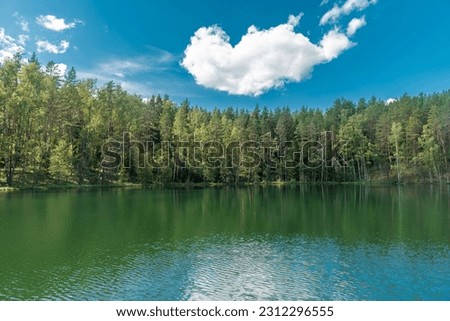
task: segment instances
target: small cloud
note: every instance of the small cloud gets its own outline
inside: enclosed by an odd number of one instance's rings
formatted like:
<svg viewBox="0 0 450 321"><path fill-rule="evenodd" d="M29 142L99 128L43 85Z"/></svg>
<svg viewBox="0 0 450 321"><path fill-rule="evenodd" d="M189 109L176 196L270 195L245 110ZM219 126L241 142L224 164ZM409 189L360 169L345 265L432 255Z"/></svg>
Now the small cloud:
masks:
<svg viewBox="0 0 450 321"><path fill-rule="evenodd" d="M13 16L17 18L17 24L20 25L22 31L27 32L29 32L29 25L28 21L26 21L24 17L20 15L19 14L18 12L14 12Z"/></svg>
<svg viewBox="0 0 450 321"><path fill-rule="evenodd" d="M325 57L324 62L328 62L336 58L344 51L354 46L355 44L349 40L345 34L340 32L337 28L325 34L320 43L320 47L322 56Z"/></svg>
<svg viewBox="0 0 450 321"><path fill-rule="evenodd" d="M19 35L17 41L21 46L25 46L26 42L27 41L29 40L29 36L27 35Z"/></svg>
<svg viewBox="0 0 450 321"><path fill-rule="evenodd" d="M390 98L385 101L385 105L387 106L393 103L397 102L397 99L393 98Z"/></svg>
<svg viewBox="0 0 450 321"><path fill-rule="evenodd" d="M378 0L347 0L342 6L334 5L332 9L331 9L323 15L320 21L320 25L324 25L328 23L336 23L341 17L349 14L355 10L361 11L365 9L369 6L377 3Z"/></svg>
<svg viewBox="0 0 450 321"><path fill-rule="evenodd" d="M298 26L298 25L300 21L303 16L303 13L300 14L296 16L292 15L289 15L288 20L288 24L293 26L295 26L293 27Z"/></svg>
<svg viewBox="0 0 450 321"><path fill-rule="evenodd" d="M78 20L68 23L65 22L65 19L61 18L57 18L56 16L52 15L41 15L36 18L36 23L42 26L47 29L59 32L64 30L73 28L75 27L77 23L82 23L82 21Z"/></svg>
<svg viewBox="0 0 450 321"><path fill-rule="evenodd" d="M27 21L20 21L20 23L22 31L27 32L29 32L29 25Z"/></svg>
<svg viewBox="0 0 450 321"><path fill-rule="evenodd" d="M196 83L205 87L227 92L231 94L258 96L273 88L278 88L289 82L299 82L309 77L315 65L327 63L336 58L346 50L355 45L345 34L337 29L332 30L324 35L318 45L313 43L301 33L294 32L294 27L298 25L301 15L295 16L290 15L287 23L278 25L267 30L258 30L255 26L250 27L239 43L233 47L230 43L230 37L218 26L202 27L196 31L185 51L181 65L195 78Z"/></svg>
<svg viewBox="0 0 450 321"><path fill-rule="evenodd" d="M5 29L0 27L0 62L4 62L7 59L11 59L16 53L20 52L24 52L25 50L24 46L28 36L21 35L18 40L6 34Z"/></svg>
<svg viewBox="0 0 450 321"><path fill-rule="evenodd" d="M175 61L175 57L169 52L156 48L150 48L150 53L146 55L130 58L112 58L100 63L96 69L96 72L100 74L112 77L124 78L127 76L141 73L151 71L166 70L167 66Z"/></svg>
<svg viewBox="0 0 450 321"><path fill-rule="evenodd" d="M55 64L55 68L57 71L58 75L62 77L63 76L64 76L67 70L68 66L66 64L62 63L57 63Z"/></svg>
<svg viewBox="0 0 450 321"><path fill-rule="evenodd" d="M62 63L55 63L52 61L45 66L41 66L41 70L51 76L62 77L65 75L68 68L68 67L66 64Z"/></svg>
<svg viewBox="0 0 450 321"><path fill-rule="evenodd" d="M353 36L356 32L357 30L361 28L367 24L365 18L365 16L363 16L363 17L359 19L357 18L352 19L349 23L347 27L347 36L349 37Z"/></svg>
<svg viewBox="0 0 450 321"><path fill-rule="evenodd" d="M65 40L61 41L59 45L55 45L47 41L44 41L40 40L36 42L38 52L47 52L55 54L61 54L66 52L69 47L69 42Z"/></svg>
<svg viewBox="0 0 450 321"><path fill-rule="evenodd" d="M115 75L122 78L127 74L133 74L138 72L147 70L148 66L144 63L138 61L138 59L112 59L107 61L100 64L99 69L110 75Z"/></svg>

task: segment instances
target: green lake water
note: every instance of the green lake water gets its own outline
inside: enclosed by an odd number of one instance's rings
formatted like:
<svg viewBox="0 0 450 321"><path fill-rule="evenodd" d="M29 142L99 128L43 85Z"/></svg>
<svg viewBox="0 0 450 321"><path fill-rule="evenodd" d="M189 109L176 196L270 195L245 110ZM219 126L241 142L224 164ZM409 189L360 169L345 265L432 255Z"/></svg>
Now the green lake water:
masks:
<svg viewBox="0 0 450 321"><path fill-rule="evenodd" d="M28 192L0 194L0 300L450 300L450 186L402 187L327 186L296 186L292 187L132 190L122 189L34 193Z"/></svg>

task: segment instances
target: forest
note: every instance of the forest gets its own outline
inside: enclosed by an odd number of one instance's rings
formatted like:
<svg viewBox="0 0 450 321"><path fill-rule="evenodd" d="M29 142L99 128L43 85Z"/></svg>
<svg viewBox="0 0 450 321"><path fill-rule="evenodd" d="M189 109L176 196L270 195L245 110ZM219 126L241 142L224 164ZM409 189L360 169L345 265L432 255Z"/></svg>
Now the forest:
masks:
<svg viewBox="0 0 450 321"><path fill-rule="evenodd" d="M450 91L412 96L406 94L389 104L374 97L354 102L340 97L326 110L298 107L292 109L287 106L272 108L257 106L251 110L232 107L223 109L193 106L186 100L179 105L166 96L153 96L147 99L128 93L113 81L99 87L94 79L78 79L73 67L62 77L53 61L42 66L34 54L26 62L20 54L0 64L0 186L24 188L43 186L139 184L143 186L179 184L262 184L292 182L379 182L396 184L415 183L448 183L450 155ZM114 155L121 155L117 162L111 166ZM193 155L190 144L198 147Z"/></svg>

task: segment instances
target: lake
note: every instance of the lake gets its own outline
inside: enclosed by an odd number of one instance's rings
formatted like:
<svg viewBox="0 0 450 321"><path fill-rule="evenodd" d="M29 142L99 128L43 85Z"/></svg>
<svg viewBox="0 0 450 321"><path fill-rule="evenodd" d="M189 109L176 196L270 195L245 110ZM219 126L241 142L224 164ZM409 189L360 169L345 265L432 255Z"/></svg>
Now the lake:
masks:
<svg viewBox="0 0 450 321"><path fill-rule="evenodd" d="M450 186L400 187L385 187L300 185L281 187L218 188L190 189L117 189L80 191L2 193L0 197L0 300L450 300Z"/></svg>

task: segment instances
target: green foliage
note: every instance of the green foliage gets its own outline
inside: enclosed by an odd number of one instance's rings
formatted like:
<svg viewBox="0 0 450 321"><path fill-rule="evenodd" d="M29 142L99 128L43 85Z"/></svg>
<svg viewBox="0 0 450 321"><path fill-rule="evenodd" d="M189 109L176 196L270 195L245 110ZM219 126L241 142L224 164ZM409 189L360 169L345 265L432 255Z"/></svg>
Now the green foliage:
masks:
<svg viewBox="0 0 450 321"><path fill-rule="evenodd" d="M237 184L244 183L350 181L391 180L395 182L426 181L449 181L450 139L450 92L412 97L405 95L395 102L388 105L374 97L369 100L362 99L356 103L340 98L326 111L304 107L294 111L287 107L272 109L256 106L253 110L225 109L206 109L192 105L186 100L178 105L167 97L153 96L147 100L128 93L115 83L110 82L99 88L93 79L79 80L73 67L62 78L53 61L42 67L34 53L26 63L19 54L0 65L0 185L15 186L41 185L50 183L109 184L118 182L148 185L192 182ZM101 166L104 159L102 145L114 141L133 147L124 148L121 161L113 167ZM222 144L225 156L218 166L210 164L217 152L217 147L202 148L207 141ZM306 144L323 154L322 163L310 165L308 150L301 150ZM346 161L336 159L334 145L342 146L337 151ZM184 148L167 142L188 142ZM259 149L250 144L243 148L239 147L248 142L259 145ZM294 160L298 161L292 166L285 165ZM142 151L142 146L154 148Z"/></svg>
<svg viewBox="0 0 450 321"><path fill-rule="evenodd" d="M69 144L64 140L60 140L51 152L49 168L49 174L59 183L65 183L69 181L72 175L72 168L73 170L72 162L73 154L72 152L73 146Z"/></svg>

